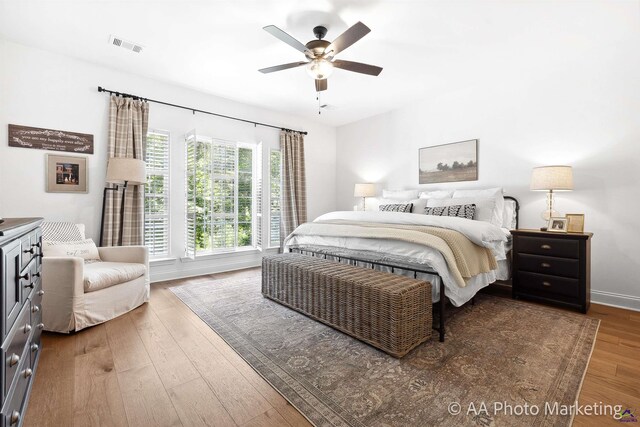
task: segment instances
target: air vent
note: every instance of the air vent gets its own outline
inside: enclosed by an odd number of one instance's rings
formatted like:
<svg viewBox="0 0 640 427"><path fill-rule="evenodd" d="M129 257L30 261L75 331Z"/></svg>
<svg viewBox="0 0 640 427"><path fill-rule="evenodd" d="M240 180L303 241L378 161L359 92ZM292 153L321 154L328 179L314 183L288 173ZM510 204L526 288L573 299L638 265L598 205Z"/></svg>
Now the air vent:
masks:
<svg viewBox="0 0 640 427"><path fill-rule="evenodd" d="M144 47L140 45L133 42L128 41L116 36L112 35L110 37L110 44L138 53L141 53Z"/></svg>

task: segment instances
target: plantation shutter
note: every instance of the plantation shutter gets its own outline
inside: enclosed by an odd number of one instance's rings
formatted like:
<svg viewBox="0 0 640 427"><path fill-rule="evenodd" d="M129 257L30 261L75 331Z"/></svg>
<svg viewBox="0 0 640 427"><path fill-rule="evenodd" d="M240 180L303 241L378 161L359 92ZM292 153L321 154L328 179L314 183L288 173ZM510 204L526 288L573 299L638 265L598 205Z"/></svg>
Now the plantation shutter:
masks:
<svg viewBox="0 0 640 427"><path fill-rule="evenodd" d="M212 231L213 243L212 247L215 249L233 248L237 246L236 241L237 217L236 219L237 191L237 149L235 144L224 141L214 140L212 148L212 155L211 159L212 171L213 193L213 224Z"/></svg>
<svg viewBox="0 0 640 427"><path fill-rule="evenodd" d="M186 165L185 190L185 257L195 259L196 251L196 197L197 193L196 182L196 173L197 161L196 157L197 149L197 142L195 132L186 135L185 142L185 161Z"/></svg>
<svg viewBox="0 0 640 427"><path fill-rule="evenodd" d="M256 194L255 198L256 202L256 236L255 244L260 249L262 248L263 232L263 196L262 198L263 190L263 166L262 168L263 161L262 142L257 144L256 153L256 181Z"/></svg>
<svg viewBox="0 0 640 427"><path fill-rule="evenodd" d="M145 156L147 180L145 188L144 244L148 247L150 257L168 256L170 235L169 228L169 169L170 158L169 154L170 136L168 132L152 130L147 133L145 151Z"/></svg>
<svg viewBox="0 0 640 427"><path fill-rule="evenodd" d="M271 150L269 162L270 162L269 193L269 247L280 247L281 211L281 152L278 150Z"/></svg>

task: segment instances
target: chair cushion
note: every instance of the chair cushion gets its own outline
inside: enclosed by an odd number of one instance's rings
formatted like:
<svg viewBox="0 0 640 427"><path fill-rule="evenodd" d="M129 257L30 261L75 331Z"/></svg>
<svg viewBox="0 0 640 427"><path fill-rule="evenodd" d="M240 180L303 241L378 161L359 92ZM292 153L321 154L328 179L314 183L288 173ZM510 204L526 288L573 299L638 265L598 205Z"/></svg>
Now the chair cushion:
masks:
<svg viewBox="0 0 640 427"><path fill-rule="evenodd" d="M113 286L119 284L135 279L142 276L146 273L146 268L144 264L135 263L113 262L97 262L84 265L84 291L88 293Z"/></svg>

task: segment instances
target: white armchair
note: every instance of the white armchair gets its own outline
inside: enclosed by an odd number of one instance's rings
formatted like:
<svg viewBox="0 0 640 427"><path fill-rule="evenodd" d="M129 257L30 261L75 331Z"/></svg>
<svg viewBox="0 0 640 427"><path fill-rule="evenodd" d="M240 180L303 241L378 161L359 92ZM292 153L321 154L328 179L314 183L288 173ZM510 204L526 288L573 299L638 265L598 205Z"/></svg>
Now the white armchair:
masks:
<svg viewBox="0 0 640 427"><path fill-rule="evenodd" d="M43 321L46 330L66 333L83 329L109 320L128 312L148 301L150 292L148 250L145 246L126 246L124 247L102 247L98 249L102 262L86 263L81 257L43 257L42 262L42 284L44 292L42 304ZM43 238L47 240L46 230L43 226Z"/></svg>

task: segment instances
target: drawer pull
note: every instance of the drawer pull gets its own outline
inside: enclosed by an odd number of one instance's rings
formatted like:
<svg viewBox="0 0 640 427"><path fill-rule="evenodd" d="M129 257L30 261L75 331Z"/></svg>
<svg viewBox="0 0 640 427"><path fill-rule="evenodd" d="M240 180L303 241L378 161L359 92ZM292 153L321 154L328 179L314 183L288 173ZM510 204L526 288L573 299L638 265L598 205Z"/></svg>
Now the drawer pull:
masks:
<svg viewBox="0 0 640 427"><path fill-rule="evenodd" d="M35 273L34 272L33 277L40 277L41 275L41 273L39 272Z"/></svg>
<svg viewBox="0 0 640 427"><path fill-rule="evenodd" d="M45 292L43 291L45 290L39 290L37 293L38 296L43 296Z"/></svg>
<svg viewBox="0 0 640 427"><path fill-rule="evenodd" d="M26 333L27 333L31 331L32 327L30 324L26 324L23 329L25 334Z"/></svg>
<svg viewBox="0 0 640 427"><path fill-rule="evenodd" d="M551 246L547 244L543 244L542 246L541 244L541 249L550 250L551 248Z"/></svg>
<svg viewBox="0 0 640 427"><path fill-rule="evenodd" d="M35 252L33 248L29 248L31 249L23 250L23 253L27 253L34 254L34 252Z"/></svg>
<svg viewBox="0 0 640 427"><path fill-rule="evenodd" d="M33 289L34 288L34 284L33 283L29 283L29 284L24 285L24 288L29 288Z"/></svg>
<svg viewBox="0 0 640 427"><path fill-rule="evenodd" d="M32 369L28 368L22 372L23 377L25 378L29 378L33 373Z"/></svg>
<svg viewBox="0 0 640 427"><path fill-rule="evenodd" d="M44 328L44 323L39 323L36 327L41 330L45 329Z"/></svg>
<svg viewBox="0 0 640 427"><path fill-rule="evenodd" d="M33 244L30 246L40 248L41 247L41 243L39 242L34 244Z"/></svg>
<svg viewBox="0 0 640 427"><path fill-rule="evenodd" d="M11 414L10 419L10 425L12 425L18 423L20 420L21 415L20 412L16 411L13 411Z"/></svg>
<svg viewBox="0 0 640 427"><path fill-rule="evenodd" d="M40 307L36 305L34 305L31 310L33 312L31 313L36 313L40 311Z"/></svg>
<svg viewBox="0 0 640 427"><path fill-rule="evenodd" d="M548 268L552 266L548 263L544 262L542 264L541 262L541 267L546 268Z"/></svg>
<svg viewBox="0 0 640 427"><path fill-rule="evenodd" d="M39 347L38 344L32 344L31 347L31 351L34 352L38 351Z"/></svg>
<svg viewBox="0 0 640 427"><path fill-rule="evenodd" d="M546 281L543 281L542 284L543 286L547 287L551 286L551 283Z"/></svg>
<svg viewBox="0 0 640 427"><path fill-rule="evenodd" d="M11 355L8 362L9 362L9 366L12 367L19 363L21 357L14 353L14 354Z"/></svg>
<svg viewBox="0 0 640 427"><path fill-rule="evenodd" d="M30 275L29 272L27 272L23 275L19 276L20 279L28 280L30 279Z"/></svg>

